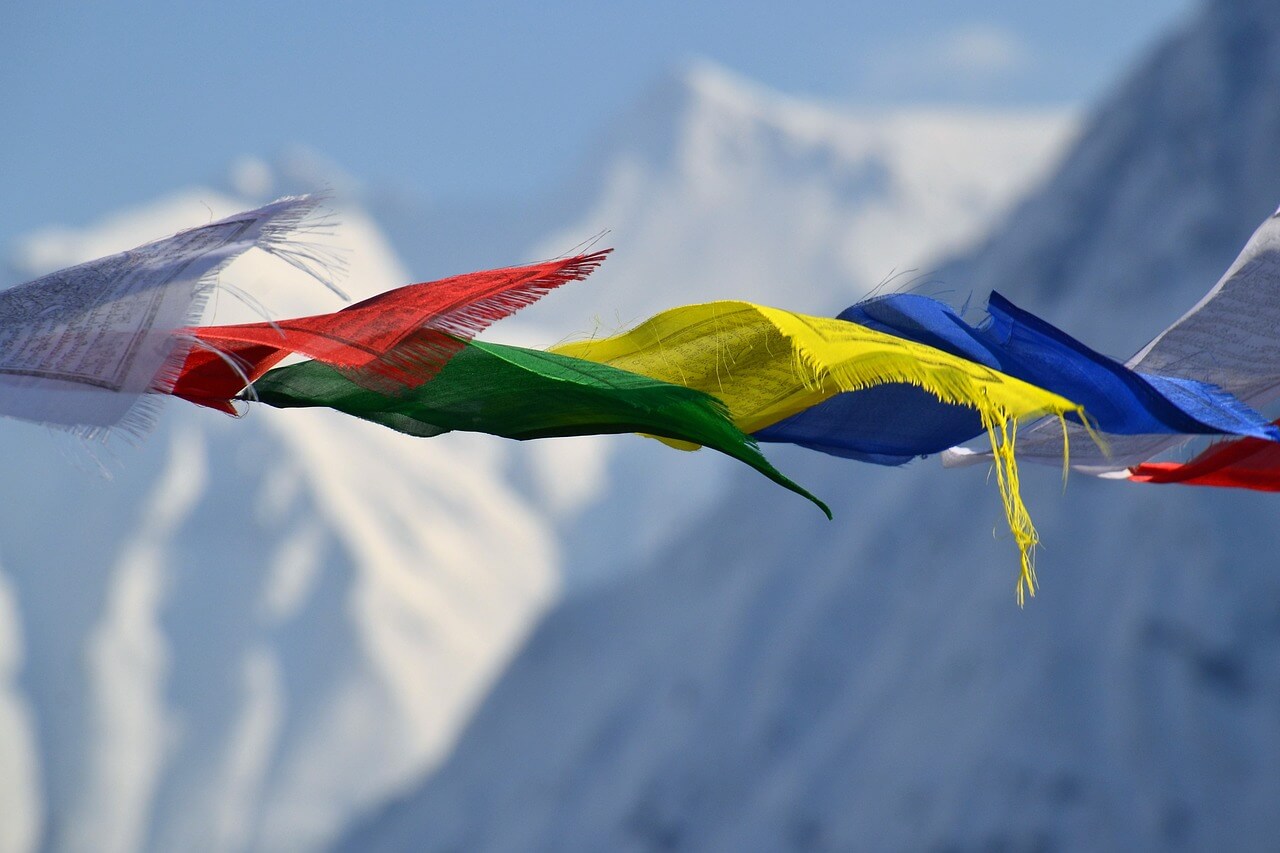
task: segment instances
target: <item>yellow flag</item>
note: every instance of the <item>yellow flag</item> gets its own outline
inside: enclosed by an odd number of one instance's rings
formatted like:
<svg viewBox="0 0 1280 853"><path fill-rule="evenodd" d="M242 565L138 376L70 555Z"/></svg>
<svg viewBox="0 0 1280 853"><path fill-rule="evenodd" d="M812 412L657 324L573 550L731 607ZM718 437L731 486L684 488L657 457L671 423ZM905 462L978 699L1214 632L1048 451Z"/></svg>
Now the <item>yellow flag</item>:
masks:
<svg viewBox="0 0 1280 853"><path fill-rule="evenodd" d="M987 367L937 349L842 320L809 316L739 301L720 301L670 309L617 336L558 345L554 352L601 363L708 392L725 402L736 425L746 433L754 432L804 410L840 392L854 391L880 384L903 383L918 386L943 401L976 409L989 436L995 457L995 468L1007 519L1022 556L1017 598L1035 591L1033 550L1038 539L1020 494L1013 450L1017 419L1083 411L1070 400Z"/></svg>

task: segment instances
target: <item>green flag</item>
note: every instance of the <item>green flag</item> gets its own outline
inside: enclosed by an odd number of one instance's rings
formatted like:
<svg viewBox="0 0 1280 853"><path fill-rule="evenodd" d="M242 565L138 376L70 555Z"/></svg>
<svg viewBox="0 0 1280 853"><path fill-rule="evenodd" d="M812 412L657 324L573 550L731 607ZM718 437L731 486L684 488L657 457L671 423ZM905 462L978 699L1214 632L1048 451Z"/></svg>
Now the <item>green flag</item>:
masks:
<svg viewBox="0 0 1280 853"><path fill-rule="evenodd" d="M314 360L271 370L251 386L257 400L273 407L327 407L422 438L453 431L479 432L520 440L581 435L640 432L671 441L710 447L751 466L775 482L815 503L830 519L831 513L825 504L776 470L763 456L752 439L731 423L724 404L709 394L597 363L543 351L469 341L429 382L389 395L357 385L339 370Z"/></svg>

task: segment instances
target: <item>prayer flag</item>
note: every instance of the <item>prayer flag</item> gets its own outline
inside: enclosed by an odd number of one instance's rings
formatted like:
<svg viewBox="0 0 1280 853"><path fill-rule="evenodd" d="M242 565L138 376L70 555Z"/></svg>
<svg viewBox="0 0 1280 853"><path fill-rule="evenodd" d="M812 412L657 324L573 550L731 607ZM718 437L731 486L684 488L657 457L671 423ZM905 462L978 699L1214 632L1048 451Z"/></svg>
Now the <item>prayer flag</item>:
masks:
<svg viewBox="0 0 1280 853"><path fill-rule="evenodd" d="M355 384L343 371L314 360L270 370L251 389L259 402L279 408L324 406L416 436L429 437L453 430L479 432L520 440L581 435L639 432L713 448L751 466L779 484L811 500L831 517L825 504L781 474L761 454L754 441L739 430L728 417L724 405L710 395L601 364L546 352L488 343L469 342L431 379L390 395Z"/></svg>
<svg viewBox="0 0 1280 853"><path fill-rule="evenodd" d="M65 429L85 437L104 438L118 429L138 437L151 427L159 400L149 392L170 393L193 343L177 330L199 322L209 294L218 285L218 274L229 261L256 246L320 278L322 273L308 247L290 242L295 232L304 231L317 203L314 197L287 198L120 253L64 269L0 292L0 414Z"/></svg>
<svg viewBox="0 0 1280 853"><path fill-rule="evenodd" d="M1230 487L1272 492L1280 491L1280 444L1251 438L1217 443L1186 463L1143 463L1131 469L1130 479L1140 482Z"/></svg>

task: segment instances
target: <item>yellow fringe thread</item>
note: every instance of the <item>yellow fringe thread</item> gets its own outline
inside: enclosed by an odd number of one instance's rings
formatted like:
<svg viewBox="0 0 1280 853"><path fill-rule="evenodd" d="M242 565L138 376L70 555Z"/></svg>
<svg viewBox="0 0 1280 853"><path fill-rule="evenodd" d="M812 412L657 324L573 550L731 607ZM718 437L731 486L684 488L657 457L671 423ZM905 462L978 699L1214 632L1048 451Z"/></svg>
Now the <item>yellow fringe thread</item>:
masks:
<svg viewBox="0 0 1280 853"><path fill-rule="evenodd" d="M1035 567L1035 549L1040 540L1029 513L1021 497L1019 477L1015 454L1017 420L999 412L993 421L985 411L981 414L991 443L998 486L1005 512L1007 523L1020 553L1020 571L1016 587L1016 596L1019 607L1023 607L1027 596L1035 597L1037 586Z"/></svg>

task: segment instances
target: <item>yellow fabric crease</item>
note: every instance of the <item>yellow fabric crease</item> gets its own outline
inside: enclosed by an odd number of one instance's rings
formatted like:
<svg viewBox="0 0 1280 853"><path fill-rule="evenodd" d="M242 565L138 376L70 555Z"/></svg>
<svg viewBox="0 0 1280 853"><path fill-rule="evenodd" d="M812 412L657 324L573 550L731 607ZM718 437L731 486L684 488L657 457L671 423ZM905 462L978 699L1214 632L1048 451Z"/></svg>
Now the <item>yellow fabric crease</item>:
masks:
<svg viewBox="0 0 1280 853"><path fill-rule="evenodd" d="M809 316L741 301L719 301L670 309L614 337L561 344L553 352L597 362L707 392L723 400L738 427L749 434L806 409L835 394L887 383L907 383L921 388L946 402L977 409L993 447L997 477L1007 520L1022 557L1017 592L1020 604L1025 592L1035 593L1033 550L1038 538L1019 492L1017 470L1013 452L1017 419L1051 414L1082 413L1082 408L1070 400L982 365L933 348L841 320Z"/></svg>

